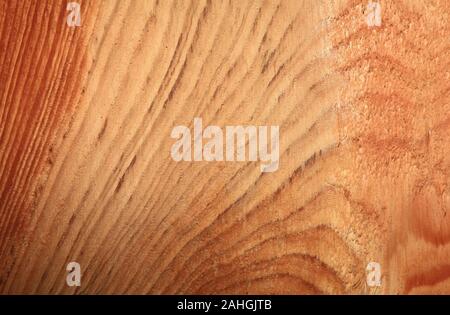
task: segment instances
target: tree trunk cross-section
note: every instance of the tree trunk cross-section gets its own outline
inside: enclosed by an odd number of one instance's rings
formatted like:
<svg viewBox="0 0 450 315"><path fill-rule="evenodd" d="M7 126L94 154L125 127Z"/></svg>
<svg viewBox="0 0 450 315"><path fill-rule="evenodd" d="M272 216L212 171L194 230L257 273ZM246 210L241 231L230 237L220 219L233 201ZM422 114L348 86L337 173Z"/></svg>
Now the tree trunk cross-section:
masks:
<svg viewBox="0 0 450 315"><path fill-rule="evenodd" d="M343 294L356 293L383 294L450 293L450 22L450 2L446 0L272 0L268 1L210 0L175 1L108 0L100 1L0 0L0 293L95 294L99 293L178 294L280 294ZM279 168L273 172L261 172L260 161L173 161L171 129L182 124L192 129L195 117L202 119L203 126L279 126ZM71 262L81 264L81 286L67 286L67 264ZM372 261L381 265L381 285L369 286L367 265ZM81 25L68 26L68 1L80 4ZM374 12L370 3L381 4Z"/></svg>

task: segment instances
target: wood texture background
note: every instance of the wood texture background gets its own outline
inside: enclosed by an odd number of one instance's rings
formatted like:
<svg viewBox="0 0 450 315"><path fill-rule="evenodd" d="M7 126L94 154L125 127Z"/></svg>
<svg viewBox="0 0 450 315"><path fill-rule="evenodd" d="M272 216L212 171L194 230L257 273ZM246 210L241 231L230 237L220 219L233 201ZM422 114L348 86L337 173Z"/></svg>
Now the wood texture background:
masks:
<svg viewBox="0 0 450 315"><path fill-rule="evenodd" d="M450 141L450 2L443 0L382 0L382 27L368 27L365 21L367 1L354 0L204 1L81 1L82 27L71 28L66 25L66 1L0 0L0 293L344 293L450 293L450 154L448 145ZM179 124L192 125L193 117L202 117L204 125L280 125L280 169L274 173L260 173L259 162L174 162L170 156L170 129ZM382 266L382 287L369 289L366 284L366 264L373 260ZM73 260L82 266L82 285L78 288L66 286L66 265Z"/></svg>

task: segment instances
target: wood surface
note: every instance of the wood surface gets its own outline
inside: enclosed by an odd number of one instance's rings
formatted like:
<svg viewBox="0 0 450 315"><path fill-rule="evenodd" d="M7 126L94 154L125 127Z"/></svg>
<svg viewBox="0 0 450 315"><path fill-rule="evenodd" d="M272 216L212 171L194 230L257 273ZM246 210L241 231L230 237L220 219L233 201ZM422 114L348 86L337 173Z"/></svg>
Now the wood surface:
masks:
<svg viewBox="0 0 450 315"><path fill-rule="evenodd" d="M163 1L132 0L76 1L81 4L81 27L67 26L67 0L0 0L0 293L96 294L101 293L196 293L383 294L450 293L450 139L450 2L446 0L382 0L382 26L370 27L366 24L367 0L288 0L258 1L221 0ZM202 117L204 125L280 125L280 167L275 173L261 173L258 162L174 162L170 155L172 128L177 125L192 126L194 117ZM80 288L66 285L66 265L74 260L83 268ZM381 264L382 286L368 287L366 265L373 261Z"/></svg>

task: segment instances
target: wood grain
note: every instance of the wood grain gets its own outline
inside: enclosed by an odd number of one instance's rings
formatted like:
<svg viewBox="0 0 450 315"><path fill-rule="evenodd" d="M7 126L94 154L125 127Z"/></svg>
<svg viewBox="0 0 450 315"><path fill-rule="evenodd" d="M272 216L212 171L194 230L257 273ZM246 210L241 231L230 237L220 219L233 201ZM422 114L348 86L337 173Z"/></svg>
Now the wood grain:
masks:
<svg viewBox="0 0 450 315"><path fill-rule="evenodd" d="M0 293L88 294L107 293L231 293L373 294L450 293L450 195L449 176L450 104L449 1L440 0L382 1L382 26L370 27L366 24L367 2L359 0L199 1L81 1L82 26L71 28L66 25L66 1L0 1ZM261 173L258 162L174 162L170 155L172 128L178 125L192 126L194 117L202 117L204 125L280 125L280 168L274 173ZM373 260L382 266L382 286L370 288L366 282L366 265ZM81 287L66 286L66 265L73 260L82 265Z"/></svg>

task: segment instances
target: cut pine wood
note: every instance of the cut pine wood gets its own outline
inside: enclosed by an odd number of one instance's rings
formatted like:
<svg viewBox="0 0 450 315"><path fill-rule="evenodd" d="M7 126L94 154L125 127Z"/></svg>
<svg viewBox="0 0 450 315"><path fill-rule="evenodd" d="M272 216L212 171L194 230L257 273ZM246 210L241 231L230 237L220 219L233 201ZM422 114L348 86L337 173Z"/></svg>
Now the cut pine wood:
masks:
<svg viewBox="0 0 450 315"><path fill-rule="evenodd" d="M448 145L450 138L450 56L448 49L450 4L443 0L382 1L382 25L376 28L366 25L367 2L358 0L200 1L76 1L81 4L81 27L67 27L66 1L0 1L0 293L14 293L326 293L450 293L450 162ZM275 173L261 173L259 162L174 162L170 155L172 128L180 124L192 127L193 117L201 117L205 125L280 125L280 166ZM66 286L66 265L73 260L82 265L81 287ZM381 287L369 287L366 282L368 262L380 262L382 275Z"/></svg>

